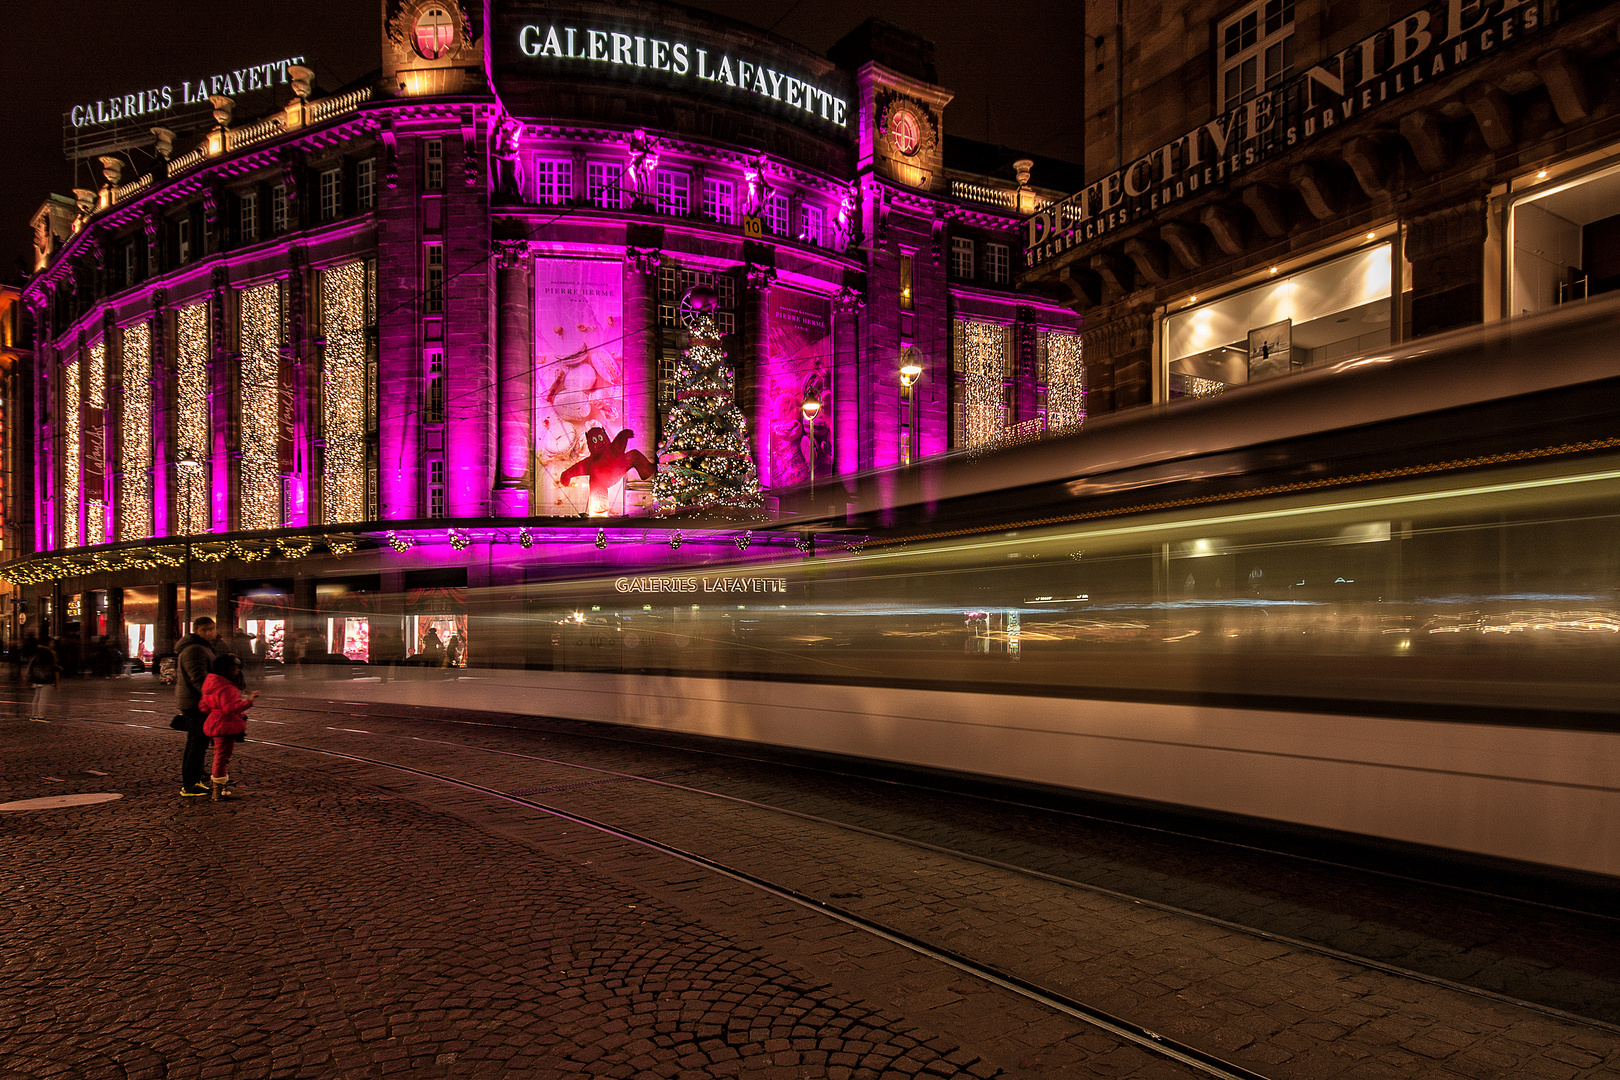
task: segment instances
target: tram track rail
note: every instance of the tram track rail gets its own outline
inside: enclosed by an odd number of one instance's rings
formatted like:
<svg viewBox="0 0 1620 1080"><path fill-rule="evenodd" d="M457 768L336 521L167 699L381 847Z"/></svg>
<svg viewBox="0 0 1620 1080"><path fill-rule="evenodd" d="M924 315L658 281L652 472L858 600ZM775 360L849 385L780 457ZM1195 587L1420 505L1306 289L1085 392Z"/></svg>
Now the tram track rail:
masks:
<svg viewBox="0 0 1620 1080"><path fill-rule="evenodd" d="M1620 1035L1620 1024L1340 949L1316 941L1275 932L1189 908L929 841L707 788L674 782L673 778L696 770L687 767L646 775L558 758L456 741L332 726L334 732L419 742L451 749L502 756L591 773L596 779L552 783L499 792L501 797L525 800L530 796L624 782L652 785L767 812L951 858L1191 920L1212 927L1483 1000L1531 1011L1561 1021ZM306 701L275 704L276 711L409 722L450 723L466 727L599 741L642 750L650 744L604 732L553 732L531 726L467 719L379 712L351 713L340 706L366 707L369 703L338 701L330 709ZM1335 868L1464 893L1505 903L1526 905L1620 924L1620 918L1380 871L1223 840L1170 832L1178 838L1242 848L1269 856L1308 861ZM659 744L652 744L660 751L836 776L843 779L871 782L870 777L709 749ZM1084 815L1008 801L1009 806L1085 819ZM939 790L895 780L882 782L938 795ZM1168 832L1151 826L1130 824L1131 828Z"/></svg>
<svg viewBox="0 0 1620 1080"><path fill-rule="evenodd" d="M1014 994L1204 1075L1225 1080L1269 1080L1265 1075L1250 1069L1008 971L853 912L847 908L694 851L554 805L450 775L382 759L317 746L261 739L258 744L312 753L404 773L484 795L511 804L520 805L676 859L815 912ZM597 783L640 780L650 779L623 774ZM701 794L713 794L675 784L662 785ZM581 767L552 759L534 758L552 764Z"/></svg>
<svg viewBox="0 0 1620 1080"><path fill-rule="evenodd" d="M619 737L471 719L348 710L367 703L288 703L271 707L278 713L301 713L339 739L374 739L508 759L583 774L583 779L504 784L469 779L464 770L425 768L383 755L285 738L255 738L260 745L333 758L410 775L530 809L660 853L819 914L1003 990L1205 1076L1267 1079L1261 1072L1160 1032L1167 1022L1162 1014L1145 1023L1103 1008L995 962L986 962L835 902L852 894L835 892L821 896L669 840L663 840L604 815L580 812L543 797L628 783L718 802L894 844L1194 921L1215 928L1491 1002L1536 1013L1561 1022L1616 1034L1620 1026L1532 1001L1440 978L1168 904L943 845L682 781L715 766L702 764L640 772L463 740L377 729L377 722L450 723L476 730L611 743L618 749L641 750L812 772L809 765L789 765L757 756L646 742ZM78 715L71 718L153 729L162 725ZM157 704L143 695L128 703L135 706ZM372 720L364 730L342 724ZM849 778L871 783L871 778L851 774ZM162 712L132 707L134 713Z"/></svg>

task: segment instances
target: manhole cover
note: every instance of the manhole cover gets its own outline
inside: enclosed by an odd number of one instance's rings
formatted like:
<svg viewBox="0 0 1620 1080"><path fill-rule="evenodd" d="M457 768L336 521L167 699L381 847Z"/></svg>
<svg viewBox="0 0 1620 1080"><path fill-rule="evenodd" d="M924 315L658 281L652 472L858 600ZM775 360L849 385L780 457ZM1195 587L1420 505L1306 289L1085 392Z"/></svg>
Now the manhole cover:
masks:
<svg viewBox="0 0 1620 1080"><path fill-rule="evenodd" d="M117 800L123 797L120 793L87 793L37 798L0 803L0 811L24 811L89 805Z"/></svg>

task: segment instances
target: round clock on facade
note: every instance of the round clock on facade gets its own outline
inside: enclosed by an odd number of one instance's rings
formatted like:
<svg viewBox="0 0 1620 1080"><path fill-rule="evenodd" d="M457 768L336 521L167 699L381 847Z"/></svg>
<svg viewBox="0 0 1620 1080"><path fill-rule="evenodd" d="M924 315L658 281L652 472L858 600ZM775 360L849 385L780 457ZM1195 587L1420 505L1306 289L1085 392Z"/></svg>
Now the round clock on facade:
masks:
<svg viewBox="0 0 1620 1080"><path fill-rule="evenodd" d="M428 7L418 17L414 26L414 39L416 51L425 59L437 59L449 53L455 37L454 21L445 9L440 7Z"/></svg>
<svg viewBox="0 0 1620 1080"><path fill-rule="evenodd" d="M696 330L700 317L707 315L712 319L718 307L718 295L714 290L704 286L696 286L685 293L679 300L678 315L681 324L689 331Z"/></svg>
<svg viewBox="0 0 1620 1080"><path fill-rule="evenodd" d="M889 134L895 148L901 153L907 156L915 155L921 143L921 126L917 114L909 108L898 107L891 110L888 121Z"/></svg>

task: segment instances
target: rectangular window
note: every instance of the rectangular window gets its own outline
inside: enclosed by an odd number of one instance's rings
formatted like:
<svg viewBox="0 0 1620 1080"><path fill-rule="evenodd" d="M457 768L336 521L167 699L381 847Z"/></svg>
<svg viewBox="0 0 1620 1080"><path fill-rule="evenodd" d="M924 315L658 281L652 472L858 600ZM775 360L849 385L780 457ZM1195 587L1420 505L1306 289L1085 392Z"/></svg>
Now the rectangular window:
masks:
<svg viewBox="0 0 1620 1080"><path fill-rule="evenodd" d="M324 269L319 276L320 322L326 345L320 354L321 404L321 432L325 442L322 470L321 522L328 524L366 520L369 446L367 437L370 430L374 394L369 341L374 324L371 291L375 278L367 261L355 261Z"/></svg>
<svg viewBox="0 0 1620 1080"><path fill-rule="evenodd" d="M765 222L772 235L789 236L789 200L786 195L776 194L768 197L765 202L764 211Z"/></svg>
<svg viewBox="0 0 1620 1080"><path fill-rule="evenodd" d="M971 238L955 237L951 240L951 275L957 279L971 280L974 276L974 242Z"/></svg>
<svg viewBox="0 0 1620 1080"><path fill-rule="evenodd" d="M736 225L735 186L731 181L705 177L703 184L703 211L705 216L718 223L729 225Z"/></svg>
<svg viewBox="0 0 1620 1080"><path fill-rule="evenodd" d="M1292 69L1295 0L1259 0L1222 21L1217 29L1218 51L1217 83L1224 111L1233 109L1261 93L1279 87Z"/></svg>
<svg viewBox="0 0 1620 1080"><path fill-rule="evenodd" d="M321 221L331 221L341 216L341 168L332 168L321 172L319 179L319 206Z"/></svg>
<svg viewBox="0 0 1620 1080"><path fill-rule="evenodd" d="M809 243L822 247L825 243L825 213L823 209L816 206L806 205L802 208L800 238Z"/></svg>
<svg viewBox="0 0 1620 1080"><path fill-rule="evenodd" d="M621 186L622 168L619 164L603 162L588 162L586 178L587 188L587 199L592 205L603 208L616 209L622 208L628 202L624 197Z"/></svg>
<svg viewBox="0 0 1620 1080"><path fill-rule="evenodd" d="M687 216L690 211L689 177L687 173L661 170L657 174L656 184L658 212L678 216Z"/></svg>
<svg viewBox="0 0 1620 1080"><path fill-rule="evenodd" d="M137 267L136 256L137 258L136 244L133 240L124 245L123 256L123 283L126 288L134 285L136 281Z"/></svg>
<svg viewBox="0 0 1620 1080"><path fill-rule="evenodd" d="M433 139L424 142L424 186L430 190L442 190L444 183L443 140Z"/></svg>
<svg viewBox="0 0 1620 1080"><path fill-rule="evenodd" d="M240 202L240 232L242 244L250 244L257 242L259 238L259 204L257 192L250 191L242 194Z"/></svg>
<svg viewBox="0 0 1620 1080"><path fill-rule="evenodd" d="M191 222L189 218L183 218L177 224L177 240L178 262L187 263L191 257Z"/></svg>
<svg viewBox="0 0 1620 1080"><path fill-rule="evenodd" d="M365 159L356 164L356 206L359 211L369 211L375 208L376 186L376 159Z"/></svg>
<svg viewBox="0 0 1620 1080"><path fill-rule="evenodd" d="M443 352L439 350L433 350L426 353L426 387L424 397L424 423L433 424L443 423L444 417L444 375Z"/></svg>
<svg viewBox="0 0 1620 1080"><path fill-rule="evenodd" d="M990 282L998 284L1008 284L1010 277L1010 248L1006 245L990 243L986 245L985 254L986 271Z"/></svg>
<svg viewBox="0 0 1620 1080"><path fill-rule="evenodd" d="M434 460L429 463L428 505L428 517L433 518L444 518L446 513L445 486L445 466L443 460Z"/></svg>
<svg viewBox="0 0 1620 1080"><path fill-rule="evenodd" d="M279 234L286 232L289 227L289 207L285 185L277 185L272 190L272 233Z"/></svg>
<svg viewBox="0 0 1620 1080"><path fill-rule="evenodd" d="M899 300L901 309L907 311L913 310L913 293L912 289L913 275L913 257L908 254L902 254L899 260Z"/></svg>
<svg viewBox="0 0 1620 1080"><path fill-rule="evenodd" d="M444 309L444 265L442 244L430 244L425 246L424 313L442 313Z"/></svg>
<svg viewBox="0 0 1620 1080"><path fill-rule="evenodd" d="M563 205L572 200L572 160L536 160L534 164L535 186L535 201L542 204Z"/></svg>

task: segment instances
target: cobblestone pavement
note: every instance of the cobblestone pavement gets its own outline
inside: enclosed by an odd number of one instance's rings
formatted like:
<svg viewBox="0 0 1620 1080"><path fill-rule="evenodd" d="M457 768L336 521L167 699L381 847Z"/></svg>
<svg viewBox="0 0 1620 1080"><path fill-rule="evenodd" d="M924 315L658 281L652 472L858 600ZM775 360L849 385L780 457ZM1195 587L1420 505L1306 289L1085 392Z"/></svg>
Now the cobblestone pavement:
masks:
<svg viewBox="0 0 1620 1080"><path fill-rule="evenodd" d="M829 811L891 831L898 817L947 846L973 838L1006 849L1041 838L965 828L942 795L925 807L840 778L771 780L763 769L655 747L580 737L578 724L515 729L484 713L414 719L404 710L268 697L232 770L252 781L250 798L222 806L176 796L180 736L167 731L165 700L145 679L74 684L59 723L0 720L1 799L112 790L125 798L95 806L0 814L0 856L11 870L0 993L17 1022L0 1023L0 1076L1179 1076L1188 1070L814 912L582 826L440 781L274 744L279 742L374 758L529 797L709 856L1117 1013L1274 1078L1620 1076L1620 1037L1108 897L801 819L580 769L611 768ZM1328 925L1357 918L1330 906L1315 917Z"/></svg>
<svg viewBox="0 0 1620 1080"><path fill-rule="evenodd" d="M180 736L168 731L164 697L130 694L147 683L72 684L53 723L0 719L0 801L97 791L123 796L97 805L0 812L0 849L7 902L0 906L0 1077L804 1077L1025 1076L1182 1077L1186 1070L817 914L653 852L489 796L363 764L247 742L232 763L247 797L224 805L177 797ZM281 727L338 744L365 736L293 719ZM418 762L437 753L445 772L468 752L421 746Z"/></svg>
<svg viewBox="0 0 1620 1080"><path fill-rule="evenodd" d="M471 782L529 794L551 805L682 846L1046 985L1273 1077L1373 1077L1620 1076L1620 1036L1352 964L1130 903L915 849L682 791L623 782L519 754L581 760L583 748L574 740L479 726L456 734L437 729L432 745L415 741L420 725L374 714L358 721L364 730L331 732L329 745L422 768L450 769ZM606 767L646 768L664 756L624 746L596 750ZM447 750L446 741L475 743L477 750ZM664 778L692 783L691 769Z"/></svg>

